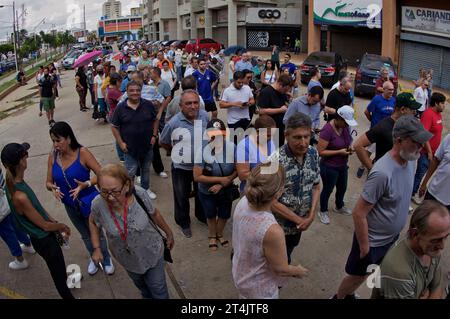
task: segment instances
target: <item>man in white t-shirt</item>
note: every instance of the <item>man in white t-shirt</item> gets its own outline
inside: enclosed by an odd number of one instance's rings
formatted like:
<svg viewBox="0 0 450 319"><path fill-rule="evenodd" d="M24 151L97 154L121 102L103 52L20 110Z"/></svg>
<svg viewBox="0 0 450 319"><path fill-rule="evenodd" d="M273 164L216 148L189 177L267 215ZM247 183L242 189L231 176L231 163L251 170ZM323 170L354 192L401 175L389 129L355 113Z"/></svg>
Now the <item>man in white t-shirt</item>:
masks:
<svg viewBox="0 0 450 319"><path fill-rule="evenodd" d="M428 95L428 89L429 83L427 80L423 80L420 86L415 89L413 95L417 102L421 104L421 107L416 111L420 114L424 112L425 111L427 107Z"/></svg>
<svg viewBox="0 0 450 319"><path fill-rule="evenodd" d="M97 69L97 74L94 79L94 88L96 104L97 107L93 115L94 119L98 120L103 117L106 122L106 117L107 109L105 99L101 88L104 80L104 70L102 65L98 65L96 71Z"/></svg>
<svg viewBox="0 0 450 319"><path fill-rule="evenodd" d="M229 87L225 89L219 103L219 107L228 110L227 119L229 129L233 129L241 128L246 131L250 123L249 110L249 105L255 104L255 100L252 91L248 85L244 85L244 72L238 71L233 74L233 83ZM235 135L235 142L237 145L237 140Z"/></svg>

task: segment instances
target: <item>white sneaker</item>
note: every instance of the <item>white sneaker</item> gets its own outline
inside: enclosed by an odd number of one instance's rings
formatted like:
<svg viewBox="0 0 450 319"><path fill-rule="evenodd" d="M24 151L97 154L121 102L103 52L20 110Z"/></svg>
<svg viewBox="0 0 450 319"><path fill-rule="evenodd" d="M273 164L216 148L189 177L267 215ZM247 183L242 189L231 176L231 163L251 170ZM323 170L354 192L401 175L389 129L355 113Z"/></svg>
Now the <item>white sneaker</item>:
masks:
<svg viewBox="0 0 450 319"><path fill-rule="evenodd" d="M157 197L157 195L149 189L148 188L147 192L151 200L155 200Z"/></svg>
<svg viewBox="0 0 450 319"><path fill-rule="evenodd" d="M15 260L9 263L9 268L13 270L22 270L28 268L29 266L28 262L24 259L21 263L19 260L15 259Z"/></svg>
<svg viewBox="0 0 450 319"><path fill-rule="evenodd" d="M351 210L344 206L340 209L335 208L334 212L340 214L348 216L353 214L352 213Z"/></svg>
<svg viewBox="0 0 450 319"><path fill-rule="evenodd" d="M98 266L94 263L92 259L91 258L88 266L88 274L91 275L91 276L96 274L98 270Z"/></svg>
<svg viewBox="0 0 450 319"><path fill-rule="evenodd" d="M25 244L20 244L20 246L22 250L22 252L24 252L30 254L35 254L36 252L33 247L32 245L28 246L24 245Z"/></svg>
<svg viewBox="0 0 450 319"><path fill-rule="evenodd" d="M107 275L113 275L115 271L115 268L113 264L111 258L110 260L110 265L104 265L104 270Z"/></svg>
<svg viewBox="0 0 450 319"><path fill-rule="evenodd" d="M418 205L420 205L423 201L423 199L419 196L420 195L416 193L412 198L411 198L414 203Z"/></svg>
<svg viewBox="0 0 450 319"><path fill-rule="evenodd" d="M412 206L409 206L409 213L411 214L413 211L414 210Z"/></svg>
<svg viewBox="0 0 450 319"><path fill-rule="evenodd" d="M135 179L135 183L136 185L140 185L141 183L141 177L139 176L138 175Z"/></svg>
<svg viewBox="0 0 450 319"><path fill-rule="evenodd" d="M324 224L328 225L330 222L329 216L328 215L328 211L322 212L319 211L318 214L320 221Z"/></svg>
<svg viewBox="0 0 450 319"><path fill-rule="evenodd" d="M158 175L162 178L168 178L168 174L164 172L162 172Z"/></svg>

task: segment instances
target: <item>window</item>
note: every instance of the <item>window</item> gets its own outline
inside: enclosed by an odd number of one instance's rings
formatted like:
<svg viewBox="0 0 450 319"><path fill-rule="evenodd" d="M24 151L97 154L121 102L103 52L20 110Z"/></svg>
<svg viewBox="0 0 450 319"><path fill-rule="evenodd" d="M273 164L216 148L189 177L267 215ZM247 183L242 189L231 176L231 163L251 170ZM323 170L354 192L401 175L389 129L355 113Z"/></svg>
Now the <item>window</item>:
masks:
<svg viewBox="0 0 450 319"><path fill-rule="evenodd" d="M164 24L163 27L164 28L164 32L169 32L169 21L165 20L163 24Z"/></svg>
<svg viewBox="0 0 450 319"><path fill-rule="evenodd" d="M200 43L203 44L211 43L215 43L215 41L211 39L206 39L208 38L200 40Z"/></svg>

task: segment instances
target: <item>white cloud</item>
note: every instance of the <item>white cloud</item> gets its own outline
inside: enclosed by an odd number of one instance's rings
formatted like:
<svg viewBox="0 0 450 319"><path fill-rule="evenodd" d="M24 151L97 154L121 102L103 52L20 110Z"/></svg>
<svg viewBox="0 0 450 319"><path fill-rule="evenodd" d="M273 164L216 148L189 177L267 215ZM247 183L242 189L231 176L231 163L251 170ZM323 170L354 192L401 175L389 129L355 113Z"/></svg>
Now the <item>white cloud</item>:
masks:
<svg viewBox="0 0 450 319"><path fill-rule="evenodd" d="M24 28L31 32L39 23L45 17L45 24L40 24L36 29L36 31L44 30L45 31L55 28L59 30L69 29L73 27L82 27L83 15L83 5L86 5L86 25L88 30L96 30L98 20L102 14L102 5L105 0L18 0L15 4L21 15L21 5L24 4L27 14ZM12 33L12 7L0 8L0 39L4 39L6 35ZM142 0L132 0L130 1L122 1L122 15L129 15L131 7L137 7ZM19 27L22 29L21 19L19 19ZM2 0L2 4L8 4L8 2Z"/></svg>

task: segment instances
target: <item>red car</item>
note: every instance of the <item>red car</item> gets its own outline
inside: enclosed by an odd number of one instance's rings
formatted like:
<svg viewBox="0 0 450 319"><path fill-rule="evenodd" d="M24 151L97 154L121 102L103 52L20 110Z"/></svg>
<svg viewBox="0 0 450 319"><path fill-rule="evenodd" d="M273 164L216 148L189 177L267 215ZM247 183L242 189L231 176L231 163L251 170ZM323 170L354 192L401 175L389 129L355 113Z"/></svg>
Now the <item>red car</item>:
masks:
<svg viewBox="0 0 450 319"><path fill-rule="evenodd" d="M187 42L185 49L187 53L196 52L194 53L199 53L203 50L210 51L211 49L215 49L218 53L222 48L222 44L219 43L212 39L206 38L203 39L192 39Z"/></svg>

